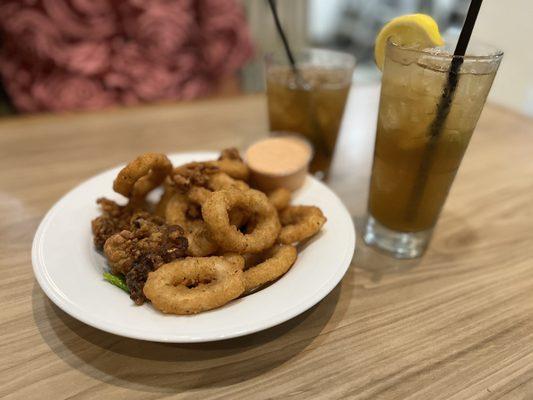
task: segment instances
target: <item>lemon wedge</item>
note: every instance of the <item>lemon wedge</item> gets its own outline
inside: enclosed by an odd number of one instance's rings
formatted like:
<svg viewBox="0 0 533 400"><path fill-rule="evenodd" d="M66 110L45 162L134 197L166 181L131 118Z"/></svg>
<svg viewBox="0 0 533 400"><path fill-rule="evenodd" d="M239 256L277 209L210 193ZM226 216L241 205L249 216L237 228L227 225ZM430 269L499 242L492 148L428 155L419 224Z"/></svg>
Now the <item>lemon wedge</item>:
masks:
<svg viewBox="0 0 533 400"><path fill-rule="evenodd" d="M440 34L438 26L433 18L424 14L409 14L394 18L383 27L376 38L374 50L375 61L379 69L382 70L384 62L386 45L389 38L395 43L402 46L422 49L431 47L442 46L444 42Z"/></svg>

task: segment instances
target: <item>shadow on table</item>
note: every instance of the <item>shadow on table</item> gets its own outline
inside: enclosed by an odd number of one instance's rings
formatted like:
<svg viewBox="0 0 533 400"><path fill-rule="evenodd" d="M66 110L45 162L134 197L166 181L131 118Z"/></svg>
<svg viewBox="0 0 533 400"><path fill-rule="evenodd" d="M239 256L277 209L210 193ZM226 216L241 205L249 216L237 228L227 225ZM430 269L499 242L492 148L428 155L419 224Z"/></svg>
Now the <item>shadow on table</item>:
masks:
<svg viewBox="0 0 533 400"><path fill-rule="evenodd" d="M350 287L341 282L324 300L306 312L280 325L261 332L238 338L214 342L195 344L172 344L149 342L125 338L98 330L71 317L48 300L36 283L32 295L34 320L44 340L55 353L72 367L100 381L130 389L151 392L173 392L198 388L222 387L246 381L279 367L291 359L299 357L310 346L315 347L325 340L328 332L334 329L349 307ZM340 294L349 300L339 303ZM351 267L347 275L353 274ZM329 330L323 331L327 324Z"/></svg>
<svg viewBox="0 0 533 400"><path fill-rule="evenodd" d="M370 273L372 281L378 283L384 275L394 273L399 273L410 270L418 266L423 258L418 258L410 260L403 260L394 258L387 254L379 251L372 247L367 246L363 239L366 222L366 215L362 216L357 216L353 218L357 233L357 239L355 257L352 263L355 267Z"/></svg>

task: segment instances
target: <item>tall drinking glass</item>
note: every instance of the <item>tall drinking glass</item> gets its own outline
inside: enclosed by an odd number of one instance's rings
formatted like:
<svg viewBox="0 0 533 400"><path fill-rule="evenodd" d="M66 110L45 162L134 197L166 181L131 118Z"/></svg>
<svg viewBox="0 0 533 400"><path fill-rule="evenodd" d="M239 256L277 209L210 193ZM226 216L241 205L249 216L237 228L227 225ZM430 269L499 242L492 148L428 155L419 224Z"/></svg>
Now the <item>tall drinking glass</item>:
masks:
<svg viewBox="0 0 533 400"><path fill-rule="evenodd" d="M277 131L288 132L304 136L313 145L314 155L310 165L311 172L323 177L327 176L333 156L346 101L352 81L355 59L352 55L340 52L320 49L308 49L295 52L294 56L301 76L297 77L292 70L284 53L275 53L266 55L265 59L266 71L266 82L270 131Z"/></svg>
<svg viewBox="0 0 533 400"><path fill-rule="evenodd" d="M436 120L437 109L447 83L453 54L435 49L419 50L401 47L389 41L387 46L383 75L372 172L368 205L368 218L364 241L399 258L413 258L421 255L428 245L431 235L480 115L502 57L502 52L483 48L472 55L463 56L457 83L447 116L437 134L430 134L432 125Z"/></svg>

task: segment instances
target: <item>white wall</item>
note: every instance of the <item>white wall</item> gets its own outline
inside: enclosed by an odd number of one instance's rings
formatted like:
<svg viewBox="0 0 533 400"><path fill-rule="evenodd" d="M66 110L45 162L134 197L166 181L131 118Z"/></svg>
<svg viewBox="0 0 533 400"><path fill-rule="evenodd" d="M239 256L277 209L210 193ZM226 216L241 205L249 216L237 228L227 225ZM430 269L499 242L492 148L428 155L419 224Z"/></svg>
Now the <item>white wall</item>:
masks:
<svg viewBox="0 0 533 400"><path fill-rule="evenodd" d="M484 0L473 34L473 38L494 46L498 47L504 51L504 57L490 94L490 100L529 115L533 116L533 0Z"/></svg>
<svg viewBox="0 0 533 400"><path fill-rule="evenodd" d="M318 42L325 41L331 38L335 32L342 12L345 1L343 0L330 0L326 1L322 0L309 0L309 21L308 26L310 35L313 40Z"/></svg>

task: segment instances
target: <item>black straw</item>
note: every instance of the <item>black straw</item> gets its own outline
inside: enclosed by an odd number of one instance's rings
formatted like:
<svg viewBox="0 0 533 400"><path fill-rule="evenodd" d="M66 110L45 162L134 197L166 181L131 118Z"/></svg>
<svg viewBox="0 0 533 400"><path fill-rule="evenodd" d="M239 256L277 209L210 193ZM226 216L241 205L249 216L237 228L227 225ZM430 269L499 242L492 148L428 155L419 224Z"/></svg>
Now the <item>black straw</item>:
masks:
<svg viewBox="0 0 533 400"><path fill-rule="evenodd" d="M297 78L300 76L295 60L284 31L281 25L277 11L276 5L275 4L275 0L268 0L274 19L275 24L279 35L283 43L284 49L291 66L293 72Z"/></svg>
<svg viewBox="0 0 533 400"><path fill-rule="evenodd" d="M465 55L471 35L483 0L472 0L453 55L445 86L444 86L441 98L437 108L436 116L429 128L429 141L426 150L423 155L410 199L408 204L407 219L412 220L416 217L428 178L428 174L432 164L437 142L447 118L459 79L459 70L464 60L463 56Z"/></svg>

